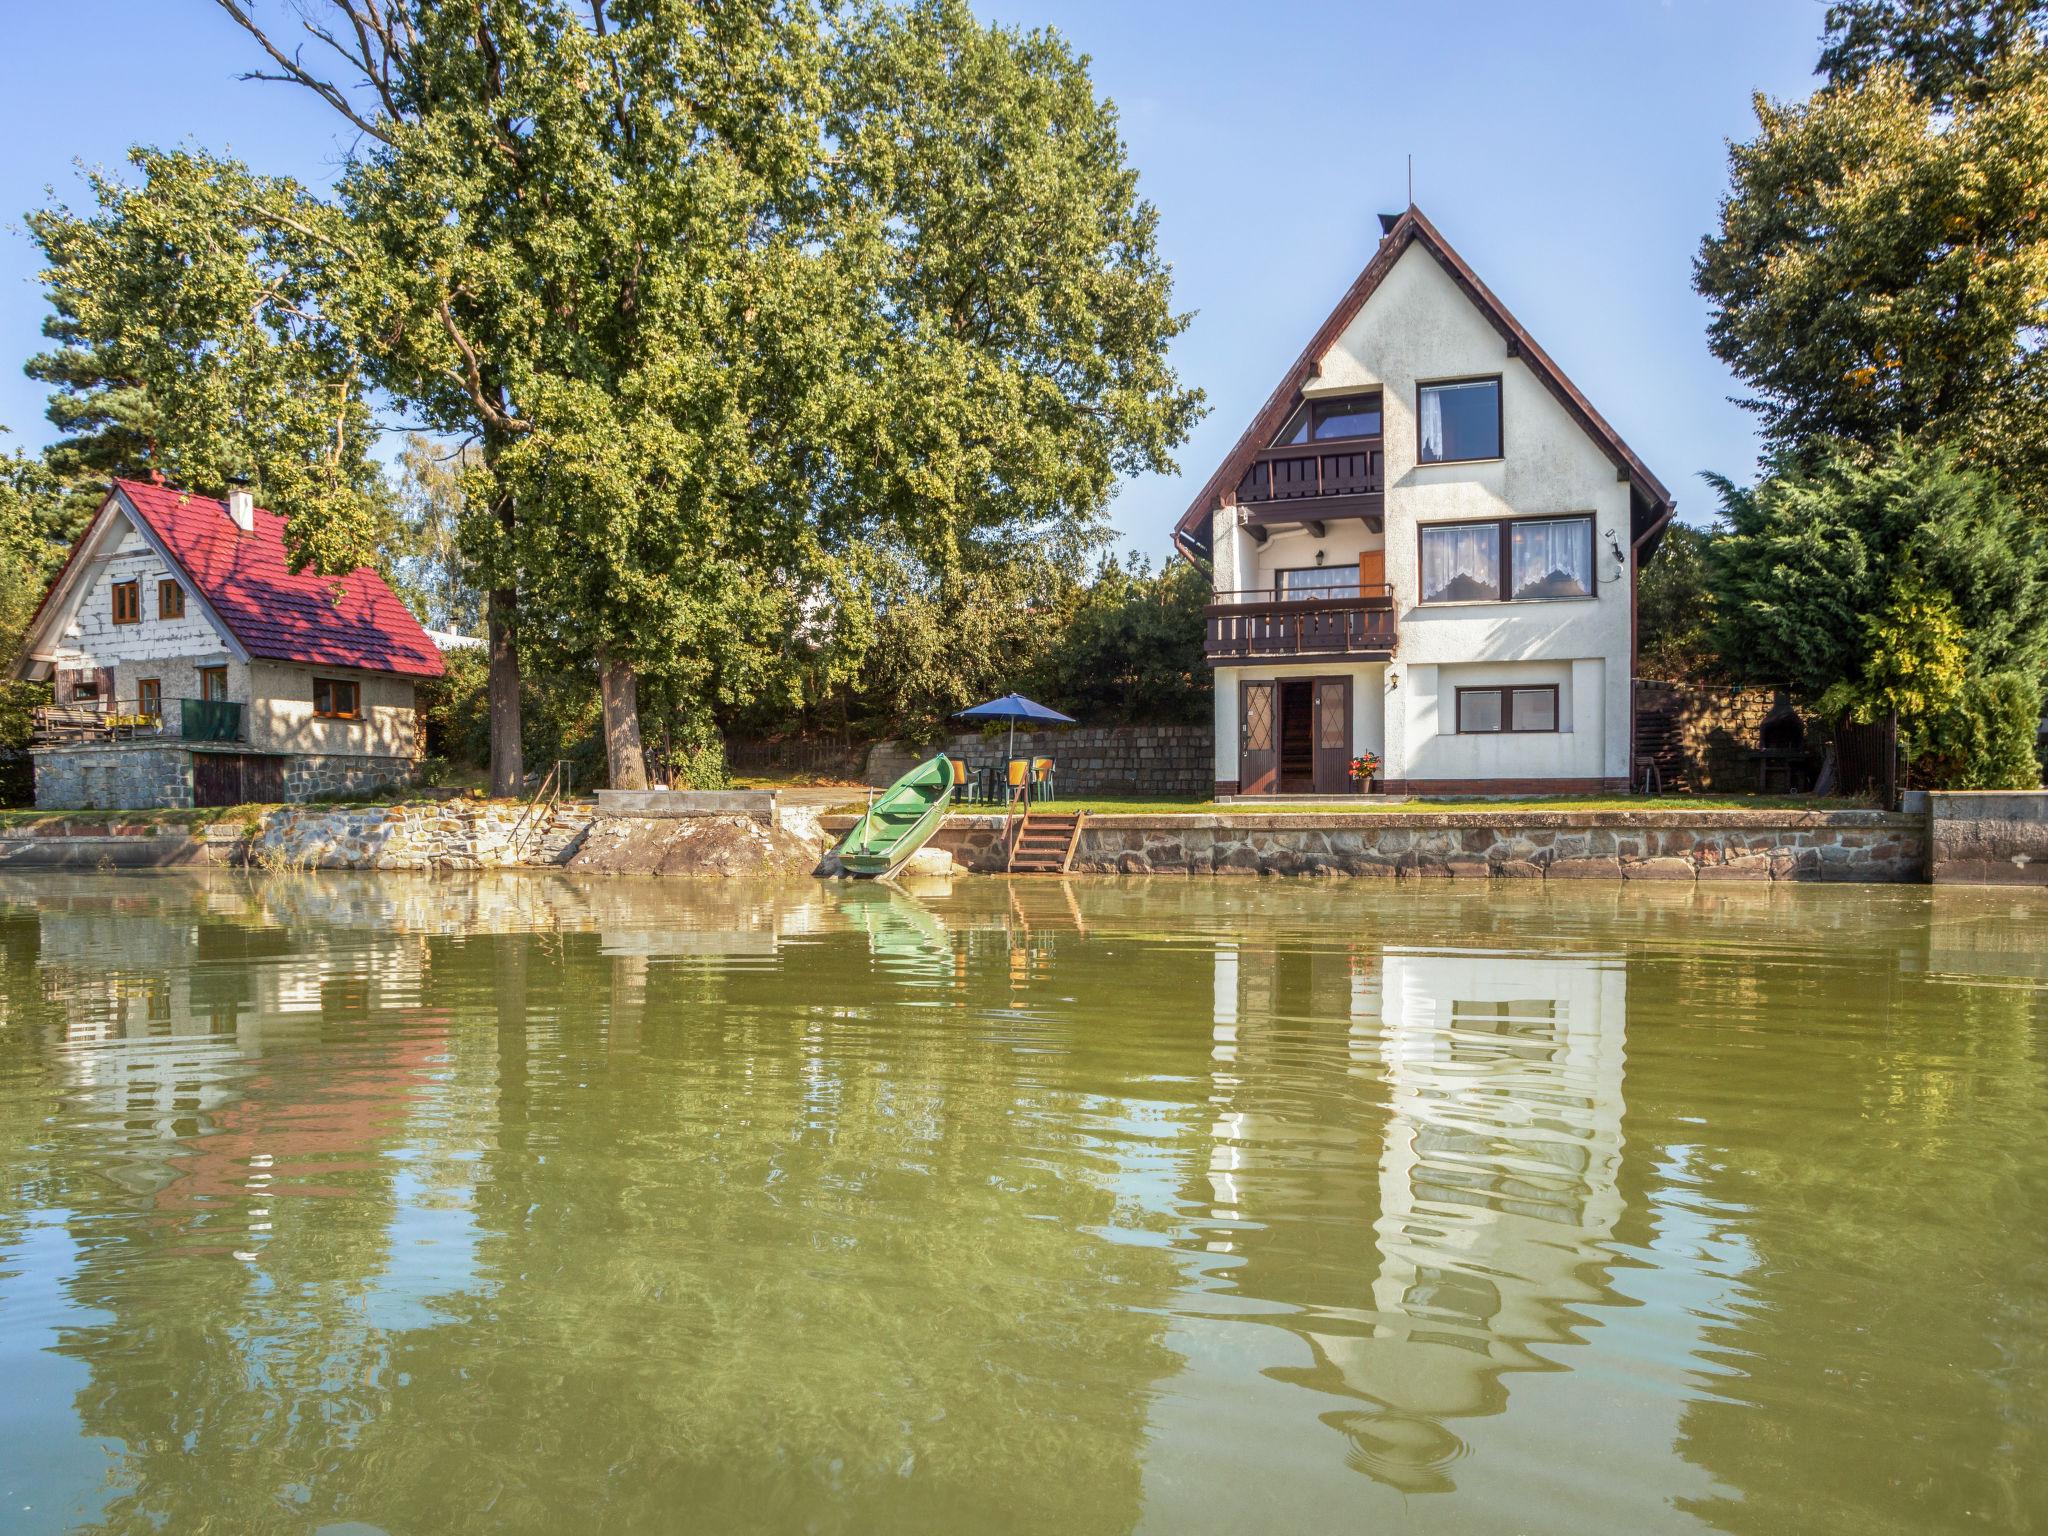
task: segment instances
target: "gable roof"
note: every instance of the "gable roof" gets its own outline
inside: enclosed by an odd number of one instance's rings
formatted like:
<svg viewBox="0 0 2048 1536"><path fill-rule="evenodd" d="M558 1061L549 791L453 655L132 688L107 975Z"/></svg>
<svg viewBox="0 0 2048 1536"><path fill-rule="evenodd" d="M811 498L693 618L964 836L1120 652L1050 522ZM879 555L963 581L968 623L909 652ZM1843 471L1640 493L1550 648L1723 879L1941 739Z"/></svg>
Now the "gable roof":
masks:
<svg viewBox="0 0 2048 1536"><path fill-rule="evenodd" d="M143 482L116 479L110 493L134 513L187 582L251 658L430 677L445 673L442 655L416 619L375 571L366 567L337 578L290 570L283 538L284 518L257 508L252 531L245 533L235 525L225 502Z"/></svg>
<svg viewBox="0 0 2048 1536"><path fill-rule="evenodd" d="M1412 244L1427 250L1507 343L1508 355L1522 360L1623 473L1648 509L1637 521L1654 522L1668 516L1674 504L1670 493L1413 203L1387 227L1377 251L1294 362L1214 474L1206 481L1176 525L1177 536L1206 535L1210 515L1226 493L1237 487L1255 455L1278 433L1300 400L1302 388L1316 376L1320 359L1333 347Z"/></svg>

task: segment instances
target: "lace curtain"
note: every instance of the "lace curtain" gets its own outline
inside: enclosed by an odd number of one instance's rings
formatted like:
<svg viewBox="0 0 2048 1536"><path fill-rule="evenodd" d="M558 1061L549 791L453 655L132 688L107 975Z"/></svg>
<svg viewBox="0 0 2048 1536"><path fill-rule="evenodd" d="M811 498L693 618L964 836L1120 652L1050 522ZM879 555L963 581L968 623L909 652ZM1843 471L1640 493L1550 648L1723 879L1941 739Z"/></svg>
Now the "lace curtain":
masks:
<svg viewBox="0 0 2048 1536"><path fill-rule="evenodd" d="M1482 524L1425 528L1422 540L1422 595L1425 602L1480 601L1499 598L1499 525Z"/></svg>
<svg viewBox="0 0 2048 1536"><path fill-rule="evenodd" d="M1420 455L1423 462L1434 462L1445 458L1444 429L1441 391L1434 389L1423 389L1419 396L1420 438Z"/></svg>
<svg viewBox="0 0 2048 1536"><path fill-rule="evenodd" d="M1512 532L1511 596L1518 599L1547 598L1591 595L1593 591L1592 532L1590 521L1579 518L1549 522L1514 524Z"/></svg>

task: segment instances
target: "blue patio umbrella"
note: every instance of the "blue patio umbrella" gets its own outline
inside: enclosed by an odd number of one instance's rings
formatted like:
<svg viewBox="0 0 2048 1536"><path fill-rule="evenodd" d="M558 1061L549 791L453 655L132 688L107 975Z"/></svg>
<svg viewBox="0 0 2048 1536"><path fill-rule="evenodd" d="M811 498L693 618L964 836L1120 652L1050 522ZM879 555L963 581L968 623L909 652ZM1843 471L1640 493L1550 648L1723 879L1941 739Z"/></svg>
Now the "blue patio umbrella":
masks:
<svg viewBox="0 0 2048 1536"><path fill-rule="evenodd" d="M1074 719L1017 694L1012 693L956 713L953 718L989 722L1005 721L1010 725L1007 756L1014 757L1014 735L1018 721L1030 724L1075 724Z"/></svg>

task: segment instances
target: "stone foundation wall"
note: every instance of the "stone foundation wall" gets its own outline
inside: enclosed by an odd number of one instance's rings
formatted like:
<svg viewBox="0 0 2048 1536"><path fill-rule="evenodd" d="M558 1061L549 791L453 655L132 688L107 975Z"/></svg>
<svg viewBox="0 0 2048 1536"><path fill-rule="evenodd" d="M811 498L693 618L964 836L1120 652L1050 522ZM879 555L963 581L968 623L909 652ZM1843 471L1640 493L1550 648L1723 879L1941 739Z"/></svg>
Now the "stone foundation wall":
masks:
<svg viewBox="0 0 2048 1536"><path fill-rule="evenodd" d="M1125 796L1170 798L1207 797L1213 791L1214 734L1212 725L1185 725L1094 727L1016 732L1014 756L1053 758L1056 790L1061 797ZM1007 731L954 733L941 744L947 754L965 759L971 767L1004 763L1010 755ZM898 743L880 743L869 755L866 776L871 784L887 785L921 758Z"/></svg>
<svg viewBox="0 0 2048 1536"><path fill-rule="evenodd" d="M1872 811L1530 812L1505 815L1477 812L1282 813L1089 817L1072 863L1075 873L1565 879L1918 881L1927 877L1927 819ZM1001 816L953 816L933 841L972 871L1001 872L1003 832ZM837 834L849 818L825 818L826 831Z"/></svg>
<svg viewBox="0 0 2048 1536"><path fill-rule="evenodd" d="M194 806L192 749L182 744L140 740L33 750L35 805L41 809L185 809ZM334 799L402 787L411 783L417 766L410 757L319 754L299 754L280 758L283 796L288 803Z"/></svg>
<svg viewBox="0 0 2048 1536"><path fill-rule="evenodd" d="M38 808L71 809L190 808L192 801L191 751L183 747L140 743L110 743L102 746L33 750L35 804Z"/></svg>
<svg viewBox="0 0 2048 1536"><path fill-rule="evenodd" d="M286 801L299 802L339 798L405 786L412 782L417 765L411 758L400 756L355 756L301 754L285 759L284 786Z"/></svg>

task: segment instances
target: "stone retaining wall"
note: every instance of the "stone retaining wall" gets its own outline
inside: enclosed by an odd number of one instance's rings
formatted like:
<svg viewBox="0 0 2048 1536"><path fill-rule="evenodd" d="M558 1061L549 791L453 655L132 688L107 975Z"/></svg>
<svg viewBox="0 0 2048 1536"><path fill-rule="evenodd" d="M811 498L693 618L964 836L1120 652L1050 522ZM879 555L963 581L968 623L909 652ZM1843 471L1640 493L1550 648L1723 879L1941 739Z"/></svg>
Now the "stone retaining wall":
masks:
<svg viewBox="0 0 2048 1536"><path fill-rule="evenodd" d="M1933 791L1928 794L1931 834L1931 878L1938 883L1961 883L2048 886L2048 790L2029 791Z"/></svg>
<svg viewBox="0 0 2048 1536"><path fill-rule="evenodd" d="M506 802L450 802L445 804L281 809L266 813L253 837L231 820L216 825L211 841L228 843L225 860L273 867L374 870L462 870L562 864L589 827L596 813L589 803L564 801L537 813Z"/></svg>
<svg viewBox="0 0 2048 1536"><path fill-rule="evenodd" d="M1061 797L1137 796L1166 798L1207 797L1214 785L1214 731L1210 724L1065 728L1015 733L1015 757L1051 757L1056 764L1056 788ZM1010 754L1008 732L999 730L958 733L945 739L941 749L974 765L1004 762ZM879 743L869 755L866 776L871 784L887 785L921 758L897 743Z"/></svg>
<svg viewBox="0 0 2048 1536"><path fill-rule="evenodd" d="M1927 824L1924 818L1871 811L1527 812L1508 814L1462 812L1288 813L1089 816L1072 864L1075 873L1574 879L1915 881L1926 878ZM933 840L971 870L994 873L1002 868L1002 817L955 815ZM836 835L850 819L827 817L823 827Z"/></svg>

